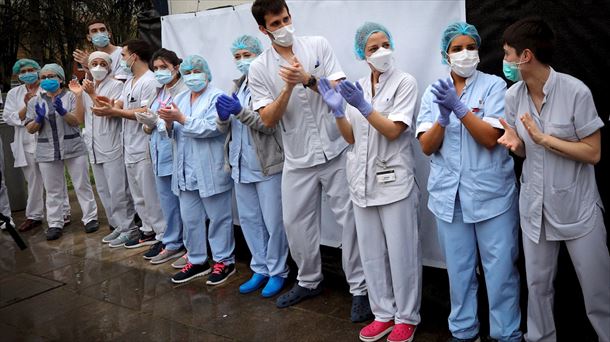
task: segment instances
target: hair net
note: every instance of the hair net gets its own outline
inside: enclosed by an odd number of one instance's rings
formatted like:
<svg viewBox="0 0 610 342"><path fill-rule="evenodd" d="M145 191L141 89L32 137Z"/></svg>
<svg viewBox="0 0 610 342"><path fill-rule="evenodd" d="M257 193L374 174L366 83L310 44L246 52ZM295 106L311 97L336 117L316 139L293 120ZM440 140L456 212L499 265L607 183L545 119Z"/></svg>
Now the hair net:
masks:
<svg viewBox="0 0 610 342"><path fill-rule="evenodd" d="M478 48L481 43L481 38L477 30L473 25L463 22L455 22L457 23L450 24L444 31L442 35L441 44L441 51L446 52L452 40L458 36L463 35L469 36L474 39ZM444 57L443 59L443 63L447 63Z"/></svg>
<svg viewBox="0 0 610 342"><path fill-rule="evenodd" d="M19 59L14 65L12 69L13 74L19 74L21 69L24 67L29 66L35 68L36 70L40 70L41 68L39 64L35 61L30 59Z"/></svg>
<svg viewBox="0 0 610 342"><path fill-rule="evenodd" d="M112 61L111 56L108 54L104 52L100 51L95 51L91 53L88 58L88 65L90 65L94 59L103 59L111 68Z"/></svg>
<svg viewBox="0 0 610 342"><path fill-rule="evenodd" d="M247 50L256 55L259 55L262 51L262 46L260 41L258 38L248 35L242 35L235 40L232 44L231 49L232 54L235 54L239 50Z"/></svg>
<svg viewBox="0 0 610 342"><path fill-rule="evenodd" d="M186 71L190 71L196 69L200 70L206 74L208 83L212 81L212 75L208 65L205 59L198 55L190 55L185 57L180 66L180 71L183 76Z"/></svg>
<svg viewBox="0 0 610 342"><path fill-rule="evenodd" d="M47 71L51 71L55 73L62 81L65 81L65 76L64 69L59 65L55 63L51 63L43 66L41 70L41 72Z"/></svg>
<svg viewBox="0 0 610 342"><path fill-rule="evenodd" d="M370 22L366 22L357 29L355 37L355 42L354 46L357 57L362 60L365 59L365 47L370 35L376 32L383 32L387 37L389 41L391 49L393 49L394 45L392 37L389 31L383 25L376 23Z"/></svg>

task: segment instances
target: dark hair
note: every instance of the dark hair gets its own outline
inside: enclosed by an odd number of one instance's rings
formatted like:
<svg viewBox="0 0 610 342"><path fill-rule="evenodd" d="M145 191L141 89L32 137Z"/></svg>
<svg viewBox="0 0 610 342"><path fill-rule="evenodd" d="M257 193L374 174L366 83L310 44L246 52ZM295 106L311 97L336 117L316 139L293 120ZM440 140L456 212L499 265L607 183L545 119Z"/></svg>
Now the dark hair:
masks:
<svg viewBox="0 0 610 342"><path fill-rule="evenodd" d="M528 17L520 20L512 24L504 31L502 40L504 44L516 49L517 54L521 54L523 50L528 49L532 51L538 61L545 64L550 64L552 61L552 57L554 50L554 33L550 26L543 20L537 17Z"/></svg>
<svg viewBox="0 0 610 342"><path fill-rule="evenodd" d="M161 48L154 53L150 61L150 69L154 69L153 65L154 61L160 59L167 63L171 64L178 70L181 63L182 63L182 59L179 58L174 51L168 50L164 48ZM177 72L179 79L181 76L181 72Z"/></svg>
<svg viewBox="0 0 610 342"><path fill-rule="evenodd" d="M104 20L102 20L99 18L94 18L90 20L89 20L86 25L87 29L87 33L89 33L89 27L94 24L103 24L106 28L107 32L108 31L110 30Z"/></svg>
<svg viewBox="0 0 610 342"><path fill-rule="evenodd" d="M127 47L130 53L134 53L143 61L147 63L151 60L152 52L152 47L146 41L137 39L133 39L127 41L123 43L123 47Z"/></svg>
<svg viewBox="0 0 610 342"><path fill-rule="evenodd" d="M289 9L285 1L286 0L256 0L252 6L251 11L257 23L262 26L266 28L265 15L270 14L276 15L281 13L285 7L286 9L289 15L290 15Z"/></svg>

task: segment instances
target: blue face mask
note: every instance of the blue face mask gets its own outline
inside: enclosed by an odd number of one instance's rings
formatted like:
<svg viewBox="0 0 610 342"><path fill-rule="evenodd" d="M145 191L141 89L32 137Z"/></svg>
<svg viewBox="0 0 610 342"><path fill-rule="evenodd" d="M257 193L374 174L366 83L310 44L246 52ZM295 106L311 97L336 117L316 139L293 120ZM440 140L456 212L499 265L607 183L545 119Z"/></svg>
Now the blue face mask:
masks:
<svg viewBox="0 0 610 342"><path fill-rule="evenodd" d="M254 60L256 58L251 58L245 59L243 58L235 62L238 69L242 74L247 75L248 73L249 68L251 64Z"/></svg>
<svg viewBox="0 0 610 342"><path fill-rule="evenodd" d="M173 76L171 71L166 69L164 70L158 70L154 72L156 80L160 83L164 85L169 83L173 80Z"/></svg>
<svg viewBox="0 0 610 342"><path fill-rule="evenodd" d="M207 86L207 79L204 73L190 73L192 74L185 75L184 78L186 86L192 91L195 92L199 92Z"/></svg>
<svg viewBox="0 0 610 342"><path fill-rule="evenodd" d="M58 79L56 78L48 78L41 81L40 85L43 90L53 93L59 89L60 83Z"/></svg>
<svg viewBox="0 0 610 342"><path fill-rule="evenodd" d="M127 61L132 57L130 56L125 60L121 59L120 64L120 66L124 72L125 73L128 75L132 75L133 73L130 66Z"/></svg>
<svg viewBox="0 0 610 342"><path fill-rule="evenodd" d="M503 60L503 71L504 75L507 79L511 81L516 82L520 81L522 78L521 73L518 66L524 62L515 63L517 62L509 62L505 60Z"/></svg>
<svg viewBox="0 0 610 342"><path fill-rule="evenodd" d="M35 83L38 79L38 73L36 72L26 72L28 73L20 74L18 75L19 80L29 85Z"/></svg>
<svg viewBox="0 0 610 342"><path fill-rule="evenodd" d="M108 32L97 32L99 33L95 33L92 37L92 42L94 46L99 47L106 47L109 43L110 42Z"/></svg>

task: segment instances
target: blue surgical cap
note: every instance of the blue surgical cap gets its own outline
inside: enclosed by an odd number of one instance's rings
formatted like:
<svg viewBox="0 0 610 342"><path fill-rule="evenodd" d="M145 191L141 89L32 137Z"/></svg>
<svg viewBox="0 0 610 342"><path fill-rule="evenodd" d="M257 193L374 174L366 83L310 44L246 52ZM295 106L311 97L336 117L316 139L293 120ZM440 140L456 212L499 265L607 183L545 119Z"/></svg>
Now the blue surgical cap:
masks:
<svg viewBox="0 0 610 342"><path fill-rule="evenodd" d="M47 71L51 71L57 75L62 81L65 81L65 76L64 69L59 65L55 63L51 63L43 66L41 70L41 72Z"/></svg>
<svg viewBox="0 0 610 342"><path fill-rule="evenodd" d="M14 65L12 69L13 74L19 74L21 69L24 67L32 67L37 70L41 69L40 65L35 61L30 59L19 59Z"/></svg>
<svg viewBox="0 0 610 342"><path fill-rule="evenodd" d="M357 29L355 37L355 42L354 46L357 57L361 60L365 60L365 47L370 35L376 32L383 32L387 37L389 41L391 49L394 49L394 45L392 37L388 30L383 25L376 23L370 22L366 22Z"/></svg>
<svg viewBox="0 0 610 342"><path fill-rule="evenodd" d="M232 44L231 49L231 53L234 54L240 50L246 50L256 55L260 55L262 51L262 46L260 41L258 38L248 35L242 35L235 40Z"/></svg>
<svg viewBox="0 0 610 342"><path fill-rule="evenodd" d="M465 35L469 36L474 39L478 48L481 43L481 38L477 30L473 25L463 22L455 22L457 23L450 24L444 31L442 35L441 44L441 51L446 53L449 46L453 39L461 35ZM443 58L443 63L446 64L445 58Z"/></svg>
<svg viewBox="0 0 610 342"><path fill-rule="evenodd" d="M206 74L208 83L212 81L212 75L210 70L208 64L204 58L198 55L190 55L185 57L180 66L180 71L183 76L186 71L190 71L196 69L201 71Z"/></svg>

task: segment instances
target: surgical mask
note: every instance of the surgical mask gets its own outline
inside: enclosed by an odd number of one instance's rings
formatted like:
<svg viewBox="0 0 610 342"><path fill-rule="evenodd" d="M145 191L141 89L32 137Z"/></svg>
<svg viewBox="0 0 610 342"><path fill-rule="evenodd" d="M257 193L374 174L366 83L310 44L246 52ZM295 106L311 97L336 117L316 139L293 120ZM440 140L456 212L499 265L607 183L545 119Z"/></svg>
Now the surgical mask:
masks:
<svg viewBox="0 0 610 342"><path fill-rule="evenodd" d="M121 59L120 64L120 66L125 73L129 75L132 75L133 73L131 69L131 67L133 64L132 62L132 65L128 65L127 61L131 58L131 56L126 60ZM135 61L134 62L135 64Z"/></svg>
<svg viewBox="0 0 610 342"><path fill-rule="evenodd" d="M40 84L41 88L46 91L52 93L58 90L60 85L60 83L58 79L54 78L48 78L43 80L42 80Z"/></svg>
<svg viewBox="0 0 610 342"><path fill-rule="evenodd" d="M469 78L475 72L478 65L480 61L479 57L478 50L467 50L465 49L458 52L449 54L448 56L449 58L451 69L453 71L458 75L465 78Z"/></svg>
<svg viewBox="0 0 610 342"><path fill-rule="evenodd" d="M370 56L366 58L367 62L371 64L376 70L382 73L385 72L391 68L393 60L392 58L393 52L392 50L381 47Z"/></svg>
<svg viewBox="0 0 610 342"><path fill-rule="evenodd" d="M98 65L90 69L90 71L92 76L96 81L100 81L104 79L107 75L108 74L108 70L107 69L103 67Z"/></svg>
<svg viewBox="0 0 610 342"><path fill-rule="evenodd" d="M503 72L506 78L511 81L516 82L522 80L522 76L519 67L519 65L523 64L525 62L509 62L505 60L503 60Z"/></svg>
<svg viewBox="0 0 610 342"><path fill-rule="evenodd" d="M235 62L238 69L242 74L247 75L249 68L251 64L254 60L254 58L250 58L246 59L243 58Z"/></svg>
<svg viewBox="0 0 610 342"><path fill-rule="evenodd" d="M18 75L19 80L29 85L35 83L38 79L38 73L36 72L26 72L28 73L20 74Z"/></svg>
<svg viewBox="0 0 610 342"><path fill-rule="evenodd" d="M109 37L108 32L98 32L100 33L95 33L92 37L92 42L94 46L99 47L105 47L109 44L110 40Z"/></svg>
<svg viewBox="0 0 610 342"><path fill-rule="evenodd" d="M195 92L199 92L207 86L207 78L205 74L203 73L192 73L184 76L185 84L191 91Z"/></svg>
<svg viewBox="0 0 610 342"><path fill-rule="evenodd" d="M154 72L156 80L160 83L164 85L170 83L173 79L173 75L171 71L166 69L164 70L158 70Z"/></svg>
<svg viewBox="0 0 610 342"><path fill-rule="evenodd" d="M273 42L280 46L285 47L292 46L294 38L294 34L295 30L292 24L281 27L273 32L267 31L271 34L273 38Z"/></svg>

